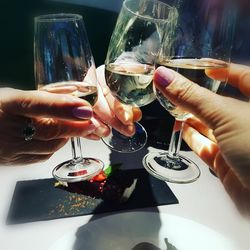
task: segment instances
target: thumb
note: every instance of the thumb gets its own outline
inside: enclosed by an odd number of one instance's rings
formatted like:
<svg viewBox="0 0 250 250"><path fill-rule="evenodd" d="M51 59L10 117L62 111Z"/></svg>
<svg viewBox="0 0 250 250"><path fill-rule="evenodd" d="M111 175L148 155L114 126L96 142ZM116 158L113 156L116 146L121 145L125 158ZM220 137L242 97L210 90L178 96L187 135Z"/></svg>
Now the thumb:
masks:
<svg viewBox="0 0 250 250"><path fill-rule="evenodd" d="M89 103L76 97L70 95L49 93L44 91L24 91L12 89L2 89L0 99L0 107L5 113L15 115L31 117L40 117L53 118L61 120L71 120L75 121L83 119L91 119L93 111Z"/></svg>
<svg viewBox="0 0 250 250"><path fill-rule="evenodd" d="M184 77L178 73L174 71L164 67L159 67L156 71L154 75L154 83L156 88L158 88L169 101L183 109L188 112L192 113L201 120L208 126L213 129L217 127L221 122L222 124L224 118L228 116L228 105L229 99L218 95L205 88L204 88L193 82Z"/></svg>

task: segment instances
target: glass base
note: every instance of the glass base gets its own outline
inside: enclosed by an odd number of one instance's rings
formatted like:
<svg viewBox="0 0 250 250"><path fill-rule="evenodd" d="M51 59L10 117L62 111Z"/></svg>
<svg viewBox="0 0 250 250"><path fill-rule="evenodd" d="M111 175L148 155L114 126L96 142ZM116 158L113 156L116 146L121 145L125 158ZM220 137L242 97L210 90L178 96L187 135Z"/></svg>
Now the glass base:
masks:
<svg viewBox="0 0 250 250"><path fill-rule="evenodd" d="M104 167L104 163L101 160L92 158L81 158L74 160L70 160L62 163L55 167L52 173L54 178L59 181L69 183L82 181L91 179L102 171Z"/></svg>
<svg viewBox="0 0 250 250"><path fill-rule="evenodd" d="M189 159L183 156L179 155L176 157L170 157L168 153L164 152L165 153L154 152L156 153L150 153L146 155L143 159L143 164L145 168L150 174L159 179L165 181L173 183L179 183L181 184L194 182L199 178L200 174L200 170L196 164Z"/></svg>
<svg viewBox="0 0 250 250"><path fill-rule="evenodd" d="M136 132L135 133L132 137L128 137L123 135L114 129L111 129L111 132L109 136L102 139L105 144L114 151L116 151L122 153L133 153L137 151L138 151L144 147L147 141L148 136L146 131L142 125L138 123L135 123Z"/></svg>

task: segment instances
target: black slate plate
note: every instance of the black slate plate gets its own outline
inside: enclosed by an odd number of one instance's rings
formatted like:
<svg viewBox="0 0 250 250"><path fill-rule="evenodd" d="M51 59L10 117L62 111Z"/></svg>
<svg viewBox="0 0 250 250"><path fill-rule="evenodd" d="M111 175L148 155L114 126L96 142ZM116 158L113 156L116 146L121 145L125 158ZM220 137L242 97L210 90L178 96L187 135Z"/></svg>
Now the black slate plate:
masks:
<svg viewBox="0 0 250 250"><path fill-rule="evenodd" d="M7 224L13 224L30 222L77 216L91 214L95 214L123 210L127 210L171 204L177 204L178 200L165 182L159 180L151 176L143 169L137 170L119 170L119 173L112 177L111 185L112 189L111 191L107 190L105 195L98 195L96 191L99 186L94 183L82 183L83 185L79 193L79 187L80 183L78 184L78 188L73 190L66 190L63 188L55 188L55 179L46 179L17 182L7 220ZM124 188L123 177L125 178L127 183L137 179L136 186L129 199L125 203L120 203L117 199L113 199L112 192Z"/></svg>

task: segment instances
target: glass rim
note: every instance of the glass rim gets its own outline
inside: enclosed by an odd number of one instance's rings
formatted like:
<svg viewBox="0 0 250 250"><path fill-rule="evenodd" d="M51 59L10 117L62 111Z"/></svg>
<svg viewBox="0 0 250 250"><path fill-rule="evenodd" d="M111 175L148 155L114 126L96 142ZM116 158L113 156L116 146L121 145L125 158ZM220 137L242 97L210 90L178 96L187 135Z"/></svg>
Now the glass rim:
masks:
<svg viewBox="0 0 250 250"><path fill-rule="evenodd" d="M169 21L169 18L165 19L161 18L156 18L144 16L135 12L129 8L126 4L129 2L131 2L136 1L134 0L125 0L123 3L123 7L128 11L134 15L144 19L154 20L154 22L164 22ZM156 2L167 7L170 10L172 10L177 9L175 7L171 6L170 5L163 2L161 2L157 0L147 0L145 1L152 2ZM137 1L139 0L136 0ZM171 22L171 19L170 20Z"/></svg>
<svg viewBox="0 0 250 250"><path fill-rule="evenodd" d="M55 14L48 14L36 16L34 19L35 19L35 22L53 22L70 21L75 21L82 20L82 16L78 14L68 13L57 13Z"/></svg>

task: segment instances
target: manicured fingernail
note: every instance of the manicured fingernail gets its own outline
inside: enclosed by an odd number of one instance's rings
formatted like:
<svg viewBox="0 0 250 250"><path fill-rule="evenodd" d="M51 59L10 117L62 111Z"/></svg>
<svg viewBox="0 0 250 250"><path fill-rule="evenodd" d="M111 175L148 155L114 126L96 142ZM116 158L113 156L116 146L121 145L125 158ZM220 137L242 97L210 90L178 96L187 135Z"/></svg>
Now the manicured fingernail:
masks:
<svg viewBox="0 0 250 250"><path fill-rule="evenodd" d="M154 83L160 87L166 88L165 87L169 86L170 83L174 80L175 76L173 71L167 68L163 67L159 67L156 71L154 77Z"/></svg>
<svg viewBox="0 0 250 250"><path fill-rule="evenodd" d="M90 119L92 117L93 113L93 111L91 107L83 106L79 107L77 107L72 110L73 115L77 118L82 119Z"/></svg>

